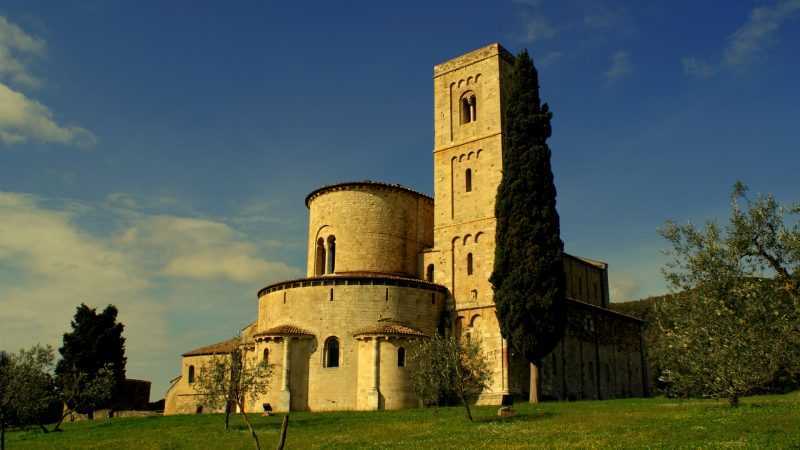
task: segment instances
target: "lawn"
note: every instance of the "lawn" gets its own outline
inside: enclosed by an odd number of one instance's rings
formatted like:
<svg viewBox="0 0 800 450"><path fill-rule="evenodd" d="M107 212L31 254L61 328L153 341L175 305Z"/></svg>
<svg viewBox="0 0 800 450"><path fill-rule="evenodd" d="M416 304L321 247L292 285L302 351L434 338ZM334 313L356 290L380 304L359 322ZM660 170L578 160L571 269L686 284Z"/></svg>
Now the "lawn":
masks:
<svg viewBox="0 0 800 450"><path fill-rule="evenodd" d="M476 407L474 424L465 420L463 408L456 407L380 412L292 413L286 448L460 448L699 448L740 447L749 448L800 448L800 391L786 395L760 396L743 399L740 408L732 409L724 402L705 400L680 401L661 398L514 405L518 416L507 420L496 417L496 407ZM240 417L232 417L232 431L223 431L223 417L218 415L192 415L142 418L123 418L66 424L63 433L44 434L36 430L12 432L7 436L7 449L167 449L254 448ZM283 415L269 417L253 417L264 449L275 448Z"/></svg>

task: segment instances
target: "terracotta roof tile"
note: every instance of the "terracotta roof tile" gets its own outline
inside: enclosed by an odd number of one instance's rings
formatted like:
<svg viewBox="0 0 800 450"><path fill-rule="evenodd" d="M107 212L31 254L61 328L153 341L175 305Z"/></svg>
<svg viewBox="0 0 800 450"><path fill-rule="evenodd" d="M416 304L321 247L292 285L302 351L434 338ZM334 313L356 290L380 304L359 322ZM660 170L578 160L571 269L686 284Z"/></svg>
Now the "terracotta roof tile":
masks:
<svg viewBox="0 0 800 450"><path fill-rule="evenodd" d="M307 335L311 336L313 333L299 327L292 325L279 325L260 332L258 332L253 335L254 337L265 336L296 336Z"/></svg>
<svg viewBox="0 0 800 450"><path fill-rule="evenodd" d="M354 333L354 336L369 335L394 335L403 336L428 337L425 333L405 325L389 322L379 323L359 330Z"/></svg>
<svg viewBox="0 0 800 450"><path fill-rule="evenodd" d="M237 337L231 339L195 349L185 353L181 356L198 356L202 355L225 354L229 353L239 345L239 338Z"/></svg>

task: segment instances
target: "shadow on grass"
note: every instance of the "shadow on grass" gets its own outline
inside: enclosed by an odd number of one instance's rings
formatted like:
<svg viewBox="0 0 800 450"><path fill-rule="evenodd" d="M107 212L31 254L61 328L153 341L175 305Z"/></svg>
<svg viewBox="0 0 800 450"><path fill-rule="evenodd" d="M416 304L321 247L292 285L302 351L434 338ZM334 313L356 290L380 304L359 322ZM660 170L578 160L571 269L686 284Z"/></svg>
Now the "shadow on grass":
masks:
<svg viewBox="0 0 800 450"><path fill-rule="evenodd" d="M552 412L539 411L539 412L520 414L510 417L505 417L493 416L476 418L475 423L504 423L525 422L543 420L555 417L557 415Z"/></svg>

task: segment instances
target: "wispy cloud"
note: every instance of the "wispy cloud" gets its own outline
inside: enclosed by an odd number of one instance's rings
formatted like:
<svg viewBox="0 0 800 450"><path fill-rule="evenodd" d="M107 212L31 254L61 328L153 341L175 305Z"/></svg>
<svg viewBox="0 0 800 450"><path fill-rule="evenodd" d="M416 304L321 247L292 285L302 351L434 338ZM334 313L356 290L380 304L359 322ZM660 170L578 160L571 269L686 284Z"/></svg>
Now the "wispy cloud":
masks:
<svg viewBox="0 0 800 450"><path fill-rule="evenodd" d="M542 58L539 58L536 62L538 67L548 67L553 65L563 57L563 53L558 51L547 52Z"/></svg>
<svg viewBox="0 0 800 450"><path fill-rule="evenodd" d="M41 80L32 75L27 67L26 61L43 55L45 51L45 41L28 34L16 25L10 22L4 17L0 15L0 79L22 86L30 88L36 88L41 84Z"/></svg>
<svg viewBox="0 0 800 450"><path fill-rule="evenodd" d="M693 57L686 57L681 60L684 74L691 77L700 78L708 78L712 77L717 73L717 69L711 64L701 59Z"/></svg>
<svg viewBox="0 0 800 450"><path fill-rule="evenodd" d="M612 302L620 302L638 299L641 295L642 287L638 280L631 273L616 273L610 280L609 292L610 298Z"/></svg>
<svg viewBox="0 0 800 450"><path fill-rule="evenodd" d="M300 275L302 270L271 259L269 246L220 221L162 214L152 215L137 210L126 213L125 205L135 207L152 202L125 194L114 195L115 207L108 206L107 201L91 204L0 191L0 324L0 349L13 350L39 342L58 346L77 304L83 302L101 308L110 303L116 304L126 328L129 373L134 377L146 377L154 380L154 397L165 387L181 351L213 341L253 317L255 304L251 302L231 309L237 299L253 299L257 288L275 281ZM179 330L185 317L191 317L192 329L201 330L190 340ZM111 228L98 231L82 226L86 222L96 224L98 216Z"/></svg>
<svg viewBox="0 0 800 450"><path fill-rule="evenodd" d="M31 73L28 64L30 59L43 56L46 48L45 41L27 33L0 15L0 145L8 146L33 141L71 145L84 148L95 146L96 136L80 126L59 124L48 107L30 98L18 89L32 89L40 86L43 82Z"/></svg>
<svg viewBox="0 0 800 450"><path fill-rule="evenodd" d="M628 26L630 20L630 16L626 8L620 6L612 7L598 3L591 3L584 12L583 21L584 25L591 29L603 31L609 30L618 29Z"/></svg>
<svg viewBox="0 0 800 450"><path fill-rule="evenodd" d="M18 144L32 140L36 141L74 145L85 148L93 146L96 142L96 138L93 133L81 127L60 125L54 120L53 115L49 108L34 100L30 99L20 92L15 91L0 82L0 143L9 144Z"/></svg>
<svg viewBox="0 0 800 450"><path fill-rule="evenodd" d="M629 52L622 50L617 50L611 57L611 66L605 73L606 79L610 82L616 81L629 75L634 71Z"/></svg>
<svg viewBox="0 0 800 450"><path fill-rule="evenodd" d="M542 15L528 15L525 21L525 34L524 41L528 43L533 43L552 38L556 36L559 30L551 23L549 19Z"/></svg>
<svg viewBox="0 0 800 450"><path fill-rule="evenodd" d="M722 53L721 63L711 63L695 57L684 57L681 61L685 75L700 78L708 78L712 77L724 69L730 69L748 66L758 59L765 50L778 42L778 34L781 28L787 21L800 15L800 0L780 0L769 6L762 6L752 9L746 22L741 26L728 38L728 42Z"/></svg>
<svg viewBox="0 0 800 450"><path fill-rule="evenodd" d="M800 12L800 0L782 0L771 6L758 7L753 9L746 23L734 32L727 47L724 52L724 64L731 66L738 66L748 64L753 61L755 57L769 45L775 42L775 36L785 21Z"/></svg>

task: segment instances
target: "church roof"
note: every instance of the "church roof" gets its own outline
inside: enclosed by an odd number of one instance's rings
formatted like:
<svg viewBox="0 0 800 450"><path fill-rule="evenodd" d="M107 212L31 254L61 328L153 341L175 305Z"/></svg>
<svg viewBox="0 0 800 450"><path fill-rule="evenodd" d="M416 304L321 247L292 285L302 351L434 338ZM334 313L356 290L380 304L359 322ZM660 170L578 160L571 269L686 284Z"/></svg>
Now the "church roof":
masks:
<svg viewBox="0 0 800 450"><path fill-rule="evenodd" d="M427 195L402 185L369 180L362 181L358 181L344 182L323 186L314 190L305 197L305 205L308 207L312 199L322 194L330 191L350 189L364 187L376 187L407 192L427 200L433 202L433 198Z"/></svg>
<svg viewBox="0 0 800 450"><path fill-rule="evenodd" d="M313 333L302 328L292 325L287 324L273 327L268 329L254 334L253 337L268 336L313 336Z"/></svg>
<svg viewBox="0 0 800 450"><path fill-rule="evenodd" d="M230 353L239 345L240 341L238 337L237 337L210 345L198 348L185 353L181 356L199 356L203 355L226 354Z"/></svg>
<svg viewBox="0 0 800 450"><path fill-rule="evenodd" d="M427 337L426 334L418 330L402 324L390 322L384 322L363 328L355 332L353 336L374 335L391 335L398 336L421 337Z"/></svg>

